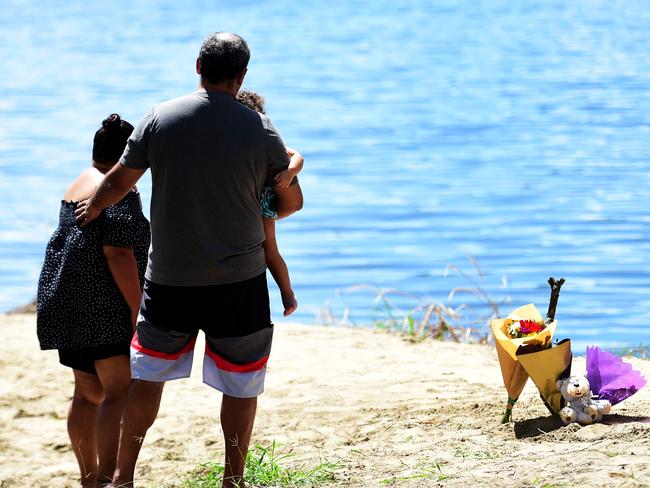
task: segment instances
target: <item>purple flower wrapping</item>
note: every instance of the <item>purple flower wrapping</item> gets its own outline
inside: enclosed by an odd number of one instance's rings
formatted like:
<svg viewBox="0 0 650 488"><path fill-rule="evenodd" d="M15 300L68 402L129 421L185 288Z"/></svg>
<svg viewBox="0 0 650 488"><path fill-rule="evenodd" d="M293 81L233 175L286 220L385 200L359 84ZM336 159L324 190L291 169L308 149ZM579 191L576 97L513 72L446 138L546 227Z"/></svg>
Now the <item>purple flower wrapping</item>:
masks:
<svg viewBox="0 0 650 488"><path fill-rule="evenodd" d="M642 388L646 383L645 378L628 363L624 362L621 358L606 351L602 351L596 346L588 346L586 351L587 377L591 387L592 393L600 399L609 400L612 405L619 403L632 395Z"/></svg>

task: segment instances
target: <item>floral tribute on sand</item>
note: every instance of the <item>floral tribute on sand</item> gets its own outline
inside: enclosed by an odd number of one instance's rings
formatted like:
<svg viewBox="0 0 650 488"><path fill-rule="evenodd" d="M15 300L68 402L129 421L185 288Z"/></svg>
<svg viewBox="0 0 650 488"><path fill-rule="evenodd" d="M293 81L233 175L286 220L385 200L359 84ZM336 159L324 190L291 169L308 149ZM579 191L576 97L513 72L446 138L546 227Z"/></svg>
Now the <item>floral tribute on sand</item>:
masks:
<svg viewBox="0 0 650 488"><path fill-rule="evenodd" d="M571 376L571 366L572 356L570 339L564 339L553 344L552 340L556 330L555 315L560 289L565 279L557 280L551 277L548 281L551 288L551 296L547 314L544 320L532 303L514 310L506 319L495 319L490 322L505 387L508 393L508 399L502 422L506 424L511 418L512 410L528 379L532 379L540 393L540 397L551 413L559 416L566 423L577 422L584 425L602 420L604 414L609 413L611 407L635 393L646 384L645 378L620 358L597 347L587 348L587 374L582 377L578 375Z"/></svg>

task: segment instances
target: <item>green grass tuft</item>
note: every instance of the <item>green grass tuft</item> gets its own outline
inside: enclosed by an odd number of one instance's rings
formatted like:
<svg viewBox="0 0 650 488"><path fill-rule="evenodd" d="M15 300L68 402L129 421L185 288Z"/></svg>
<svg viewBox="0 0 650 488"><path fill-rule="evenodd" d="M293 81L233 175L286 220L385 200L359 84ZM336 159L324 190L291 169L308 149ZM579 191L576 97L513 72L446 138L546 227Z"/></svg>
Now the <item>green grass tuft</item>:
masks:
<svg viewBox="0 0 650 488"><path fill-rule="evenodd" d="M335 470L341 468L339 464L322 461L314 467L306 467L302 465L294 465L280 466L290 458L293 454L279 454L275 451L277 446L274 441L269 447L258 445L249 450L246 460L244 478L246 482L255 486L261 486L271 488L314 487L335 481ZM224 469L223 464L208 462L199 465L194 471L190 473L180 486L184 488L220 488Z"/></svg>

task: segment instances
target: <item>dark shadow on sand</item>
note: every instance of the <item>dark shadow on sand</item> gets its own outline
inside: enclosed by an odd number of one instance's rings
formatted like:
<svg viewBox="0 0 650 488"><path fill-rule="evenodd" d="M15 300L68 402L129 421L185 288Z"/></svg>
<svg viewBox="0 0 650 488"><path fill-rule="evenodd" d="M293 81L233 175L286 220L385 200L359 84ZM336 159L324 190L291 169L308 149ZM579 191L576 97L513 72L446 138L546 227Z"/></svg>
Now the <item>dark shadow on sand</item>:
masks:
<svg viewBox="0 0 650 488"><path fill-rule="evenodd" d="M646 416L632 416L616 414L612 414L604 416L602 423L608 425L612 425L630 423L635 422L646 423L650 423L650 417Z"/></svg>
<svg viewBox="0 0 650 488"><path fill-rule="evenodd" d="M564 426L564 425L560 418L556 416L544 416L526 420L519 422L515 422L514 429L516 439L532 438L554 431Z"/></svg>
<svg viewBox="0 0 650 488"><path fill-rule="evenodd" d="M565 426L558 416L544 416L526 420L519 422L515 422L514 429L515 435L517 439L532 438L551 432L552 432ZM616 414L605 415L601 423L607 425L613 425L631 423L637 422L642 423L650 423L650 416L631 416Z"/></svg>

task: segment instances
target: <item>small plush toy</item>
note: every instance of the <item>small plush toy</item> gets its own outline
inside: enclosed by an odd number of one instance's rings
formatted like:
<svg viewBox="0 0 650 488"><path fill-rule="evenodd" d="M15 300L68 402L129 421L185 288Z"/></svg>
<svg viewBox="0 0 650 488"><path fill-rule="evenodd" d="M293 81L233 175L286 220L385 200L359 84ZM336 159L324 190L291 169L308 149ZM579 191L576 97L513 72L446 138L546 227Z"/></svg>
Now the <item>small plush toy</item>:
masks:
<svg viewBox="0 0 650 488"><path fill-rule="evenodd" d="M557 387L566 402L566 406L560 410L559 414L565 425L575 422L582 425L587 425L602 420L604 414L608 414L611 409L611 405L609 401L605 400L593 400L588 379L584 376L570 376L572 377L557 380Z"/></svg>

